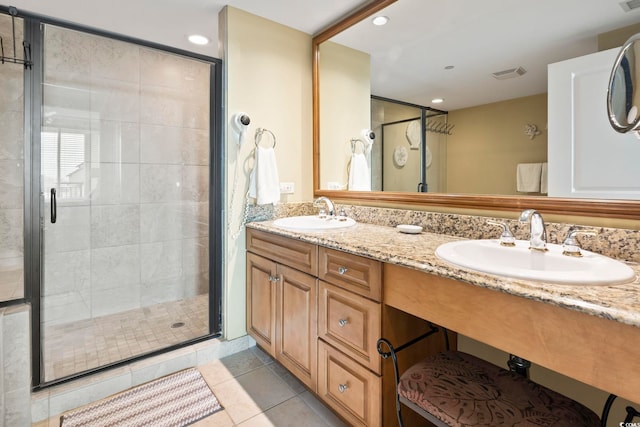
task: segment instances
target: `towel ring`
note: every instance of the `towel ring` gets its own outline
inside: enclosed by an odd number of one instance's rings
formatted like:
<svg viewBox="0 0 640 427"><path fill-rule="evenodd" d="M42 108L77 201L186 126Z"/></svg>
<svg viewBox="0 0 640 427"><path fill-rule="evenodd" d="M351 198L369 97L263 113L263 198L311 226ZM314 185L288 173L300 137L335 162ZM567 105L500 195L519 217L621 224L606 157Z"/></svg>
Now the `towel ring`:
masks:
<svg viewBox="0 0 640 427"><path fill-rule="evenodd" d="M258 128L256 129L255 138L255 146L258 147L260 143L262 136L262 134L266 132L267 133L271 135L273 142L273 144L271 148L275 148L276 144L276 138L274 134L270 130L263 128Z"/></svg>
<svg viewBox="0 0 640 427"><path fill-rule="evenodd" d="M356 154L356 147L357 144L359 141L362 147L362 153L363 155L366 151L366 147L365 144L361 139L357 138L353 138L350 140L351 146L351 150L353 154Z"/></svg>

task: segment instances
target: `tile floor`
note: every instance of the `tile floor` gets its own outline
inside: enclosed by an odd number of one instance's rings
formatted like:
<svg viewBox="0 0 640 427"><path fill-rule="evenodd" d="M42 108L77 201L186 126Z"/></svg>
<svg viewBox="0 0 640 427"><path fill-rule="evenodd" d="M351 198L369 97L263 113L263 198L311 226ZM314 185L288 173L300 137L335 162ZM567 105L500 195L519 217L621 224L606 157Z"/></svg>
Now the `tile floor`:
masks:
<svg viewBox="0 0 640 427"><path fill-rule="evenodd" d="M163 348L208 334L208 294L203 294L189 299L174 301L66 324L55 325L45 328L43 341L45 382L57 379ZM182 327L171 327L177 322L183 323Z"/></svg>
<svg viewBox="0 0 640 427"><path fill-rule="evenodd" d="M218 399L225 409L194 424L195 427L265 427L269 426L278 427L323 427L327 426L338 427L347 426L316 398L296 379L268 355L256 347L252 348L198 367L200 371ZM34 424L31 427L59 427L59 415Z"/></svg>

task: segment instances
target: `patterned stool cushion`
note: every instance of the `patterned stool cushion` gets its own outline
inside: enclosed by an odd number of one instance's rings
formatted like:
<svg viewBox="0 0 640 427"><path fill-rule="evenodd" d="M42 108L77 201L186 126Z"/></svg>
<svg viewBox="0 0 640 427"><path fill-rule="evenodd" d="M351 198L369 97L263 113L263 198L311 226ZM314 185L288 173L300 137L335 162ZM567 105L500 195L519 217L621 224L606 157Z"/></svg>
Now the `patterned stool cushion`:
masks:
<svg viewBox="0 0 640 427"><path fill-rule="evenodd" d="M397 390L400 395L445 423L452 426L553 426L580 427L600 426L600 418L589 409L567 397L531 381L524 377L462 352L442 352L429 357L411 367L402 376Z"/></svg>

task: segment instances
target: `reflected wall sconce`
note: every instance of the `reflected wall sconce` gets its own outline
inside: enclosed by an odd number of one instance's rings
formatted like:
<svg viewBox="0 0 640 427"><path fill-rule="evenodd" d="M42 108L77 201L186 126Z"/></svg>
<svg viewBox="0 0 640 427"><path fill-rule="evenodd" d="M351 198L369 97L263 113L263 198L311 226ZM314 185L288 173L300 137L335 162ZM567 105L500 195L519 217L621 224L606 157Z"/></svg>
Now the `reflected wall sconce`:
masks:
<svg viewBox="0 0 640 427"><path fill-rule="evenodd" d="M541 132L535 124L525 124L525 127L524 134L529 137L530 140L534 139L536 136L541 134Z"/></svg>

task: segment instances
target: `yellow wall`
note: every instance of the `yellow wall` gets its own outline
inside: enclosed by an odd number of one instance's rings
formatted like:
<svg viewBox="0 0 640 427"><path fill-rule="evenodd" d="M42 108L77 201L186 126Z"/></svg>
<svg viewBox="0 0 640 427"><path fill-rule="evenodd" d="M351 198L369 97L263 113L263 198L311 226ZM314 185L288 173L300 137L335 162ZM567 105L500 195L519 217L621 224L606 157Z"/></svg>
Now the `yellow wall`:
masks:
<svg viewBox="0 0 640 427"><path fill-rule="evenodd" d="M494 194L510 195L525 194L516 192L516 168L518 163L535 163L547 161L547 94L542 94L452 111L450 111L448 121L455 126L451 136L447 137L447 193ZM526 124L536 124L541 133L532 140L524 133Z"/></svg>
<svg viewBox="0 0 640 427"><path fill-rule="evenodd" d="M359 137L362 129L370 128L370 58L368 54L331 42L326 42L321 45L320 52L320 91L321 107L320 112L321 122L320 133L320 181L321 188L328 188L328 182L337 182L344 186L348 181L347 169L351 156L350 139Z"/></svg>
<svg viewBox="0 0 640 427"><path fill-rule="evenodd" d="M598 51L601 51L622 46L626 41L629 38L635 34L640 32L640 23L603 33L598 35Z"/></svg>
<svg viewBox="0 0 640 427"><path fill-rule="evenodd" d="M227 166L226 203L226 222L229 226L227 231L224 288L223 292L224 334L226 339L232 339L246 334L245 319L245 241L244 232L234 239L242 220L244 195L248 185L248 171L252 161L255 129L259 127L268 129L274 133L277 139L276 153L280 181L295 182L295 193L291 195L282 195L281 202L290 202L312 199L312 96L311 73L311 36L306 34L231 7L226 7L219 15L222 49L221 55L224 61L226 85L226 116L229 124L233 114L240 111L247 112L251 120L245 144L238 150L237 139L229 125L226 137ZM231 201L234 184L237 185L236 197Z"/></svg>

